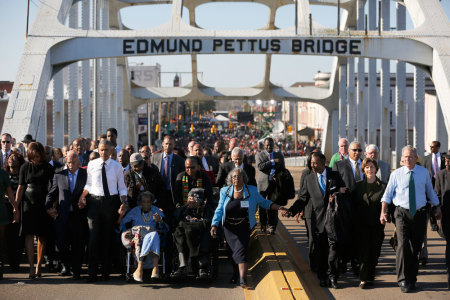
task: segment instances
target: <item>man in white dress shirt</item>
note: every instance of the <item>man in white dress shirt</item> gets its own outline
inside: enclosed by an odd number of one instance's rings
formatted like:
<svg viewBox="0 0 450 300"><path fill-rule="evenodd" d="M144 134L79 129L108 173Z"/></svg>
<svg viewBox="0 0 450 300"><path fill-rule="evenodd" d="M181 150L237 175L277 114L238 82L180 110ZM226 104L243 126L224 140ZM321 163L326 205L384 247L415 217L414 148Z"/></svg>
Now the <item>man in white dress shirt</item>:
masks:
<svg viewBox="0 0 450 300"><path fill-rule="evenodd" d="M109 280L112 243L114 239L114 227L118 218L118 210L121 204L126 202L127 196L127 190L124 182L123 167L116 161L111 159L110 155L113 149L113 145L110 141L102 140L99 145L98 151L100 158L93 160L88 164L87 173L87 181L83 193L80 198L79 205L80 208L87 206L87 213L90 236L89 241L89 277L88 282L93 282L97 280L97 272L98 264L100 261L102 266L101 271L103 280Z"/></svg>

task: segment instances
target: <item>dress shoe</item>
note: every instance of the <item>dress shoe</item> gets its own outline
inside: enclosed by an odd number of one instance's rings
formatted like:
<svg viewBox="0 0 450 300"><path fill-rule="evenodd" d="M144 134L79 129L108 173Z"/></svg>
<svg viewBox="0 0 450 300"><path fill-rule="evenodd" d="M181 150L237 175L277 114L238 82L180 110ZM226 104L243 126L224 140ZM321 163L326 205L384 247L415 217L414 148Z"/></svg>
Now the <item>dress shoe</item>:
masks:
<svg viewBox="0 0 450 300"><path fill-rule="evenodd" d="M327 287L328 286L327 281L326 279L320 279L320 286L323 287Z"/></svg>
<svg viewBox="0 0 450 300"><path fill-rule="evenodd" d="M360 288L362 289L366 289L367 285L367 282L363 281L361 281L359 285Z"/></svg>
<svg viewBox="0 0 450 300"><path fill-rule="evenodd" d="M373 286L374 284L373 280L367 280L366 282L366 286Z"/></svg>
<svg viewBox="0 0 450 300"><path fill-rule="evenodd" d="M171 278L177 279L182 278L183 278L187 277L187 268L185 267L179 267L176 271L171 274Z"/></svg>
<svg viewBox="0 0 450 300"><path fill-rule="evenodd" d="M400 287L402 293L409 293L410 291L410 285L405 281L403 281L399 283L399 287Z"/></svg>
<svg viewBox="0 0 450 300"><path fill-rule="evenodd" d="M411 290L417 290L418 288L417 284L415 283L417 282L413 282L409 284L410 291Z"/></svg>
<svg viewBox="0 0 450 300"><path fill-rule="evenodd" d="M339 286L336 279L330 279L330 287L334 289L339 289Z"/></svg>
<svg viewBox="0 0 450 300"><path fill-rule="evenodd" d="M72 275L70 271L64 266L62 266L62 269L59 275L62 276L68 276Z"/></svg>
<svg viewBox="0 0 450 300"><path fill-rule="evenodd" d="M200 269L199 272L198 278L201 279L205 279L210 278L210 276L209 272L205 269Z"/></svg>
<svg viewBox="0 0 450 300"><path fill-rule="evenodd" d="M271 226L269 226L267 230L267 233L271 235L274 235L275 233L275 227Z"/></svg>
<svg viewBox="0 0 450 300"><path fill-rule="evenodd" d="M247 281L246 278L240 278L240 286L245 289L249 288L248 287Z"/></svg>

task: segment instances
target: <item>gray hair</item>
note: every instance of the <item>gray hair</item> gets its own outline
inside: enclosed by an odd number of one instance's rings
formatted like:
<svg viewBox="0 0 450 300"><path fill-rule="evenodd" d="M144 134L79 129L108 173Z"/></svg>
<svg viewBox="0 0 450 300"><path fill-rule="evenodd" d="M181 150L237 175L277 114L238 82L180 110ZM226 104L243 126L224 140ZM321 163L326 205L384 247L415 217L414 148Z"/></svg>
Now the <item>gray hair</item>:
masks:
<svg viewBox="0 0 450 300"><path fill-rule="evenodd" d="M110 148L114 148L113 144L108 140L104 139L101 139L99 143L99 146L103 144L109 147Z"/></svg>
<svg viewBox="0 0 450 300"><path fill-rule="evenodd" d="M374 144L370 144L366 146L365 151L366 152L368 152L373 149L378 153L379 152L379 148Z"/></svg>
<svg viewBox="0 0 450 300"><path fill-rule="evenodd" d="M352 145L358 145L359 148L362 148L360 142L356 141L352 141L349 146L350 147L352 147Z"/></svg>
<svg viewBox="0 0 450 300"><path fill-rule="evenodd" d="M341 142L342 141L348 142L347 143L348 145L349 142L347 138L340 138L338 142L338 146Z"/></svg>
<svg viewBox="0 0 450 300"><path fill-rule="evenodd" d="M232 177L235 172L242 173L243 175L243 180L244 184L247 184L248 180L248 177L246 173L243 169L239 168L235 168L230 172L229 172L227 176L226 181L227 186L229 186L233 185L232 182Z"/></svg>
<svg viewBox="0 0 450 300"><path fill-rule="evenodd" d="M154 199L155 201L155 197L151 192L147 191L143 191L145 192L140 193L137 199L138 206L139 205L140 205L143 198L149 198L153 205Z"/></svg>
<svg viewBox="0 0 450 300"><path fill-rule="evenodd" d="M74 150L69 150L68 152L67 150L67 154L65 158L64 159L64 160L67 164L67 158L68 160L69 156L73 156L73 158L78 160L79 162L80 158L81 157L79 157L77 152Z"/></svg>
<svg viewBox="0 0 450 300"><path fill-rule="evenodd" d="M404 151L408 150L413 152L416 158L418 157L417 151L415 147L414 149L414 147L410 145L407 145L403 147L402 150L402 157L404 152Z"/></svg>
<svg viewBox="0 0 450 300"><path fill-rule="evenodd" d="M244 156L244 151L238 147L235 147L231 152L231 156L235 155L236 154L237 154L242 157Z"/></svg>

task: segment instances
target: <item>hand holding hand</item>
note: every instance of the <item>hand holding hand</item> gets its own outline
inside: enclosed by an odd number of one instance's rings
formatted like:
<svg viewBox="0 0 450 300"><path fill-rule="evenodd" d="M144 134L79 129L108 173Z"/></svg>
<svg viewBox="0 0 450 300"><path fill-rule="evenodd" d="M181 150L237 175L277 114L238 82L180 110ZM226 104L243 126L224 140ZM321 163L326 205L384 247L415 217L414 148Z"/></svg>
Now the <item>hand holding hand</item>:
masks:
<svg viewBox="0 0 450 300"><path fill-rule="evenodd" d="M332 194L329 196L329 202L332 203L333 203L336 197L336 193Z"/></svg>
<svg viewBox="0 0 450 300"><path fill-rule="evenodd" d="M436 206L434 212L434 214L436 218L436 220L440 220L442 219L442 215L441 208L440 206Z"/></svg>
<svg viewBox="0 0 450 300"><path fill-rule="evenodd" d="M282 210L282 213L281 213L283 217L291 217L292 215L292 213L288 210L286 208L282 209L279 210Z"/></svg>
<svg viewBox="0 0 450 300"><path fill-rule="evenodd" d="M14 209L13 212L13 222L11 223L19 223L20 221L20 211L18 209Z"/></svg>
<svg viewBox="0 0 450 300"><path fill-rule="evenodd" d="M78 204L79 209L83 209L86 205L86 198L82 196L79 201Z"/></svg>
<svg viewBox="0 0 450 300"><path fill-rule="evenodd" d="M121 204L120 209L119 207L118 213L120 216L124 216L125 214L128 209L128 208L125 204Z"/></svg>
<svg viewBox="0 0 450 300"><path fill-rule="evenodd" d="M58 215L57 210L55 208L51 208L47 210L47 214L54 219L56 219Z"/></svg>

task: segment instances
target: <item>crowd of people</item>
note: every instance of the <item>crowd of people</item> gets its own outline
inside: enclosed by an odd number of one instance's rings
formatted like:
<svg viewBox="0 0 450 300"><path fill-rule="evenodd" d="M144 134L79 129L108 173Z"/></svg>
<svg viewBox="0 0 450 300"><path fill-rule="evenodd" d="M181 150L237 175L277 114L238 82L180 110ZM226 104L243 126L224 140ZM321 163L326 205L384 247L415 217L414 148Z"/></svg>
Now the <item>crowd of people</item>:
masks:
<svg viewBox="0 0 450 300"><path fill-rule="evenodd" d="M283 207L295 196L292 177L286 168L283 152L289 151L289 145L280 145L267 136L260 145L254 136L222 137L203 134L192 136L163 136L160 149L153 145L144 145L137 149L132 145L117 145L118 130L110 128L97 139L78 138L60 149L42 145L27 134L19 144L8 132L1 135L0 192L5 200L0 203L0 278L7 261L11 272L18 272L24 248L29 266L29 278L34 280L42 276L44 266L76 280L82 279L83 264L87 265L87 281L109 280L114 267L124 267L123 248L134 249L135 265L131 278L142 283L147 269L151 269L151 277L154 281L163 276L178 280L194 275L198 279L214 279L217 275L217 247L226 245L233 270L230 282L247 288L249 236L256 227L258 213L261 232L275 234L278 221L278 209L284 217L303 217L308 233L310 267L316 273L322 287L339 288L338 279L350 263L353 273L360 278L361 289L373 285L386 222L394 222L396 227L395 243L397 280L403 293L416 289L418 266L427 262L426 229L429 221L433 229L442 231L447 240L446 263L450 268L450 203L450 153L440 154L437 140L431 144L431 155L424 157L421 167L415 148L406 145L402 151L402 167L392 172L389 164L378 159L379 148L375 145L367 145L364 150L359 142L339 139L339 152L327 159L314 144L320 145L319 139L309 148L308 167L302 173L298 197L290 208ZM164 274L160 274L161 263Z"/></svg>
<svg viewBox="0 0 450 300"><path fill-rule="evenodd" d="M339 288L338 280L340 274L347 272L347 266L350 262L354 275L359 277L361 290L374 285L377 265L385 235L384 227L387 222L393 222L395 226L395 234L390 240L396 254L396 264L397 282L402 292L407 293L417 289L417 276L420 261L424 265L428 262L427 239L427 228L430 221L432 230L440 230L446 239L446 259L447 271L450 266L449 233L450 157L450 151L444 154L439 153L440 145L439 141L433 141L430 146L430 153L420 162L416 149L409 145L403 147L401 155L401 167L391 172L390 164L378 159L379 149L375 144L367 145L364 150L360 143L343 138L338 141L339 151L330 158L330 164L326 166L326 157L317 150L313 151L308 162L308 168L303 171L300 190L297 200L283 215L287 217L302 214L308 231L310 267L317 274L321 287ZM450 290L450 277L448 277L448 287Z"/></svg>

